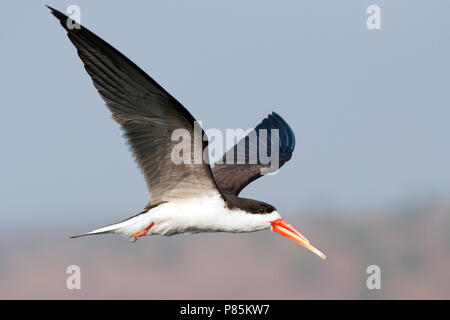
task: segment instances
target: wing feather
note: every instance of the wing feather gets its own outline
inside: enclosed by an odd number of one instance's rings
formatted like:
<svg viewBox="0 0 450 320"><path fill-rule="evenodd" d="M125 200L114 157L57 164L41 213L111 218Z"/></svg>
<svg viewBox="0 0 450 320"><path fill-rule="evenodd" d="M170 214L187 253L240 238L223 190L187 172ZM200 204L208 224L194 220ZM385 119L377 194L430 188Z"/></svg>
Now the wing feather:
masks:
<svg viewBox="0 0 450 320"><path fill-rule="evenodd" d="M271 162L267 163L261 161L260 154L266 154L269 158L273 154L271 149L272 143L278 147L278 152L279 158L278 167L281 168L291 157L295 147L295 137L293 131L284 119L280 116L273 112L252 130L247 136L242 139L232 148L225 153L221 160L217 161L212 169L213 175L217 185L222 193L229 194L237 196L245 186L262 176L262 170L271 166ZM267 143L259 144L260 130L266 130L267 134ZM278 138L271 135L271 129L278 130ZM232 159L231 164L229 159Z"/></svg>
<svg viewBox="0 0 450 320"><path fill-rule="evenodd" d="M69 38L76 48L86 70L92 79L94 85L105 102L112 114L113 119L121 125L136 160L144 175L150 194L150 199L147 207L166 201L188 197L203 197L209 194L218 192L209 164L202 160L200 164L194 164L194 154L207 148L207 141L203 141L200 145L194 143L190 163L175 164L171 158L171 153L178 141L171 141L172 132L176 129L186 129L193 136L195 119L182 105L150 77L130 60L110 45L82 26L78 29L68 29L67 24L69 17L50 7L52 13L66 30ZM191 141L185 141L190 144L186 147L191 148Z"/></svg>

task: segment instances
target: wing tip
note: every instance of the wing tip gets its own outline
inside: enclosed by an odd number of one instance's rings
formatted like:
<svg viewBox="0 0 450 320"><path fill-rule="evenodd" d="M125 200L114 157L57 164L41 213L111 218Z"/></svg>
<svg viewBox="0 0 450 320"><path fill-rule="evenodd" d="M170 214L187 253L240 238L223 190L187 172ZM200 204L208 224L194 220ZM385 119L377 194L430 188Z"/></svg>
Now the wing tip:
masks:
<svg viewBox="0 0 450 320"><path fill-rule="evenodd" d="M51 13L57 17L63 16L65 15L56 9L46 4L45 6L49 9Z"/></svg>
<svg viewBox="0 0 450 320"><path fill-rule="evenodd" d="M276 112L272 111L269 115L260 122L255 128L255 130L262 129L268 129L272 128L281 130L284 132L280 136L279 143L280 151L291 155L295 148L295 137L294 133L292 129L286 121Z"/></svg>
<svg viewBox="0 0 450 320"><path fill-rule="evenodd" d="M273 117L274 116L280 121L284 128L286 130L289 137L289 142L286 147L291 153L294 151L295 147L295 136L293 131L289 124L288 124L286 120L283 119L280 115L275 112L272 112Z"/></svg>
<svg viewBox="0 0 450 320"><path fill-rule="evenodd" d="M44 5L50 10L50 13L58 19L65 30L70 31L67 25L67 20L71 19L63 13L56 9L48 5Z"/></svg>

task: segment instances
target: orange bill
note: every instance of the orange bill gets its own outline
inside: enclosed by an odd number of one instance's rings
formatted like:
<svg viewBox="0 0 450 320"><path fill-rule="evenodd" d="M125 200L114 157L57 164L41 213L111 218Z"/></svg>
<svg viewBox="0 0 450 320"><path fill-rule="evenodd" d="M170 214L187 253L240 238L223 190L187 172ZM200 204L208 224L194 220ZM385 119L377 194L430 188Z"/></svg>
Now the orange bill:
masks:
<svg viewBox="0 0 450 320"><path fill-rule="evenodd" d="M321 252L310 244L308 240L297 230L292 226L284 220L280 218L271 222L272 226L272 231L276 232L296 242L305 247L316 254L322 259L326 259L326 256Z"/></svg>

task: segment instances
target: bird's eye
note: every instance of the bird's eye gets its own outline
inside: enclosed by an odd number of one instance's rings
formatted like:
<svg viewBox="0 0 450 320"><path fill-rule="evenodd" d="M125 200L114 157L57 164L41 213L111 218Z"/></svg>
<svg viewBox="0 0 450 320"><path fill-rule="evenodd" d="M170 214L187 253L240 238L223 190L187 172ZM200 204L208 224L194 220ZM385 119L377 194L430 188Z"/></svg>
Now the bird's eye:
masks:
<svg viewBox="0 0 450 320"><path fill-rule="evenodd" d="M258 212L262 212L261 213L266 211L265 207L263 205L259 205L258 210Z"/></svg>

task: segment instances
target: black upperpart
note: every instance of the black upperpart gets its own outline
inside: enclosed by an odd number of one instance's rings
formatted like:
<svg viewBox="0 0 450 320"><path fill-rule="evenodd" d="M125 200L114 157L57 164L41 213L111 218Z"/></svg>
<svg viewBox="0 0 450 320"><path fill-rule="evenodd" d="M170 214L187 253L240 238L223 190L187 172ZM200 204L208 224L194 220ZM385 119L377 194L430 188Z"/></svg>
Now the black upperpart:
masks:
<svg viewBox="0 0 450 320"><path fill-rule="evenodd" d="M250 214L270 214L277 209L271 205L264 202L259 201L251 199L242 198L232 195L226 194L222 194L228 208L231 209L240 209Z"/></svg>

